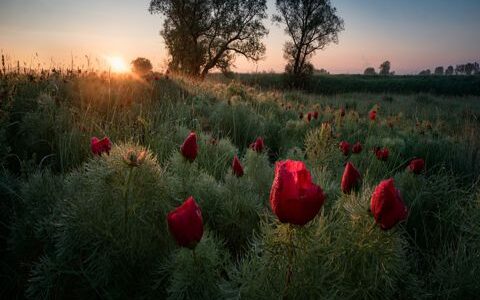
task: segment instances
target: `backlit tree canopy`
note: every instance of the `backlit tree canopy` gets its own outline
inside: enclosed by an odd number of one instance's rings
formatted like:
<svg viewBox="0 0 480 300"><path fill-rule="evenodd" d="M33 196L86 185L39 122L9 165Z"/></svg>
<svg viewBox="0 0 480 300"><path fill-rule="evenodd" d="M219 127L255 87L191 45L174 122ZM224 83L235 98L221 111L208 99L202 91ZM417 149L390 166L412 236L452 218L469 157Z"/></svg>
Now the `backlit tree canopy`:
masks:
<svg viewBox="0 0 480 300"><path fill-rule="evenodd" d="M291 40L284 45L284 56L288 62L286 67L286 71L295 75L308 74L314 69L309 60L317 50L323 50L329 43L338 43L338 33L344 29L344 21L337 15L336 8L331 5L330 0L276 0L276 6L279 14L274 16L274 21L285 24L285 32L290 36Z"/></svg>
<svg viewBox="0 0 480 300"><path fill-rule="evenodd" d="M251 60L259 60L265 52L265 47L261 40L268 32L262 21L267 17L266 10L266 0L228 0L224 1L218 0L151 0L149 10L152 14L157 13L166 16L161 34L164 39L171 58L169 64L169 69L193 76L199 76L204 77L212 68L217 68L224 72L228 71L237 54Z"/></svg>

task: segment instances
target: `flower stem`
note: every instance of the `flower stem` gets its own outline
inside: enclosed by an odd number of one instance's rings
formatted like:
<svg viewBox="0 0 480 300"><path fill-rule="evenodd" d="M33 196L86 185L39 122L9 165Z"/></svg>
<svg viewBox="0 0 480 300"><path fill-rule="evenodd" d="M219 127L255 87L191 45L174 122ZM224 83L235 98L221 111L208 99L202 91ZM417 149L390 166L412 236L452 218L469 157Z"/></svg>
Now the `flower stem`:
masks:
<svg viewBox="0 0 480 300"><path fill-rule="evenodd" d="M291 282L293 270L294 247L293 240L293 238L294 230L292 226L293 225L288 224L287 231L287 236L288 250L287 254L288 258L288 263L286 275L285 286L283 292L282 300L283 299L287 299L288 289Z"/></svg>
<svg viewBox="0 0 480 300"><path fill-rule="evenodd" d="M133 167L130 167L128 172L128 176L125 188L124 195L124 228L125 234L127 233L128 213L128 199L131 181L133 176Z"/></svg>

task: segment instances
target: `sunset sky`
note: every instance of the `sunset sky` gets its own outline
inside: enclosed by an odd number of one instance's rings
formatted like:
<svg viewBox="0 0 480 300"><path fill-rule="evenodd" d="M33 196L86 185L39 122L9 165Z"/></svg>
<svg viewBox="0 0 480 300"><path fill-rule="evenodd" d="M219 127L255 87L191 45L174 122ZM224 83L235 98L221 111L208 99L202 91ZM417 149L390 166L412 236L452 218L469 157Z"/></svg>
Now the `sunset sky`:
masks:
<svg viewBox="0 0 480 300"><path fill-rule="evenodd" d="M318 52L312 61L316 68L324 68L333 73L361 73L368 66L378 67L382 61L389 59L396 74L410 74L440 65L444 66L480 60L480 0L401 0L332 0L345 22L345 30L340 34L339 45L329 45L326 50ZM139 56L148 57L153 63L155 69L162 70L166 64L167 55L163 41L159 34L163 21L161 16L148 14L149 1L141 0L0 0L0 49L11 62L18 60L34 66L41 63L45 66L69 63L72 55L77 66L87 66L85 55L90 57L93 64L96 60L103 61L108 57L120 56L127 62ZM282 53L283 44L288 38L281 27L272 24L270 18L264 22L271 31L264 41L267 48L266 59L256 64L240 59L236 61L236 72L268 71L282 72L285 64ZM275 12L274 0L268 0L269 17Z"/></svg>

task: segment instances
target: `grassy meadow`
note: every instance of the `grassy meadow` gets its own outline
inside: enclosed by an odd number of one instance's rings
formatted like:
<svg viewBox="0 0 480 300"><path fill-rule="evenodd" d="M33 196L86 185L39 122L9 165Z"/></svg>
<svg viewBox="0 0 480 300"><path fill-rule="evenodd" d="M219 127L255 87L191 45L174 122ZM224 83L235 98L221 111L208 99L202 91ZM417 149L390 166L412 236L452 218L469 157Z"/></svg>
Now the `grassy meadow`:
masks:
<svg viewBox="0 0 480 300"><path fill-rule="evenodd" d="M280 75L226 79L213 76L202 82L174 76L141 79L128 75L63 74L23 75L11 73L0 77L0 298L59 299L434 299L442 298L473 299L480 293L480 152L480 99L476 77L462 79L445 77L429 86L423 85L421 76L408 78L410 88L402 89L402 83L383 83L396 88L365 88L354 80L372 80L359 76L346 83L336 76L319 77L320 87L304 91L282 89ZM303 227L292 227L279 222L270 209L269 198L275 162L286 159L303 160L326 196L325 203L316 218ZM190 196L194 197L202 211L205 232L193 255L189 249L178 247L168 231L166 215ZM408 218L389 230L380 230L369 210L371 194L380 181L392 177L408 209ZM362 175L361 185L353 193L345 194L339 188L346 161L352 162ZM194 162L187 162L180 153L179 148L191 130L198 136L198 155ZM93 136L109 138L113 144L109 155L93 156L89 145ZM144 163L135 169L124 163L126 154L132 151L147 150ZM343 155L338 146L341 141L360 142L364 149L358 154ZM413 158L423 158L427 166L421 174L414 174L406 168ZM234 155L238 155L244 168L244 177L233 176L231 166ZM259 153L248 147L258 137L264 137L266 150ZM376 146L389 148L387 161L378 160L373 150ZM368 118L372 109L378 112L375 121ZM317 112L319 117L308 120L309 112Z"/></svg>

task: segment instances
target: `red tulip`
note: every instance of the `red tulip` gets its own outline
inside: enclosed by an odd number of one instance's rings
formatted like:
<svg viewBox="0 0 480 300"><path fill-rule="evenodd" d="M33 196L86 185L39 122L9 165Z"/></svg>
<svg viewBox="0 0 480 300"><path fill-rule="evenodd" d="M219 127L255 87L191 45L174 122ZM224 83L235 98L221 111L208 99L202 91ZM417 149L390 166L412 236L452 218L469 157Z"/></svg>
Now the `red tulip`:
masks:
<svg viewBox="0 0 480 300"><path fill-rule="evenodd" d="M362 144L360 142L357 142L353 145L352 149L352 153L358 154L359 153L362 151Z"/></svg>
<svg viewBox="0 0 480 300"><path fill-rule="evenodd" d="M298 225L304 225L314 218L318 213L325 200L325 196L321 188L312 182L311 175L303 162L290 160L276 162L275 168L275 177L271 188L270 199L270 205L273 211L277 216L280 222Z"/></svg>
<svg viewBox="0 0 480 300"><path fill-rule="evenodd" d="M380 224L381 229L388 230L407 217L407 209L403 201L399 190L395 188L393 178L381 181L374 191L371 200L370 209L375 219L376 223Z"/></svg>
<svg viewBox="0 0 480 300"><path fill-rule="evenodd" d="M191 132L180 147L181 152L184 157L192 163L195 159L198 153L198 149L197 140L196 134L193 132Z"/></svg>
<svg viewBox="0 0 480 300"><path fill-rule="evenodd" d="M109 155L111 148L111 142L108 137L104 137L104 138L100 140L96 137L92 137L91 140L91 150L94 155L100 155L105 152Z"/></svg>
<svg viewBox="0 0 480 300"><path fill-rule="evenodd" d="M352 163L348 162L347 163L342 177L341 184L341 189L343 193L350 193L353 188L358 184L361 178L361 176L358 170L354 167Z"/></svg>
<svg viewBox="0 0 480 300"><path fill-rule="evenodd" d="M314 111L313 114L314 119L318 119L319 115L319 112L318 111Z"/></svg>
<svg viewBox="0 0 480 300"><path fill-rule="evenodd" d="M340 110L340 116L343 117L345 116L346 112L344 107L343 106Z"/></svg>
<svg viewBox="0 0 480 300"><path fill-rule="evenodd" d="M238 158L236 154L232 162L232 168L233 172L237 177L241 177L244 175L244 171L239 159Z"/></svg>
<svg viewBox="0 0 480 300"><path fill-rule="evenodd" d="M389 152L388 148L385 147L382 149L379 148L375 149L375 154L378 160L386 161L387 160L389 156Z"/></svg>
<svg viewBox="0 0 480 300"><path fill-rule="evenodd" d="M203 235L203 222L201 210L191 195L181 206L168 213L167 220L170 233L172 234L178 244L183 247L187 247L193 249L201 239Z"/></svg>
<svg viewBox="0 0 480 300"><path fill-rule="evenodd" d="M307 117L307 121L310 122L312 118L312 113L310 112L308 112Z"/></svg>
<svg viewBox="0 0 480 300"><path fill-rule="evenodd" d="M264 147L264 142L263 138L259 137L251 144L250 143L250 148L255 151L259 153L261 153L263 151Z"/></svg>
<svg viewBox="0 0 480 300"><path fill-rule="evenodd" d="M371 112L370 110L369 116L370 120L374 121L376 118L377 111L376 110L372 110Z"/></svg>
<svg viewBox="0 0 480 300"><path fill-rule="evenodd" d="M425 163L423 159L415 159L411 161L408 167L410 171L414 173L415 174L420 174L423 170L425 166Z"/></svg>
<svg viewBox="0 0 480 300"><path fill-rule="evenodd" d="M350 152L350 145L347 141L343 141L339 143L339 147L342 153L346 156L348 156Z"/></svg>

